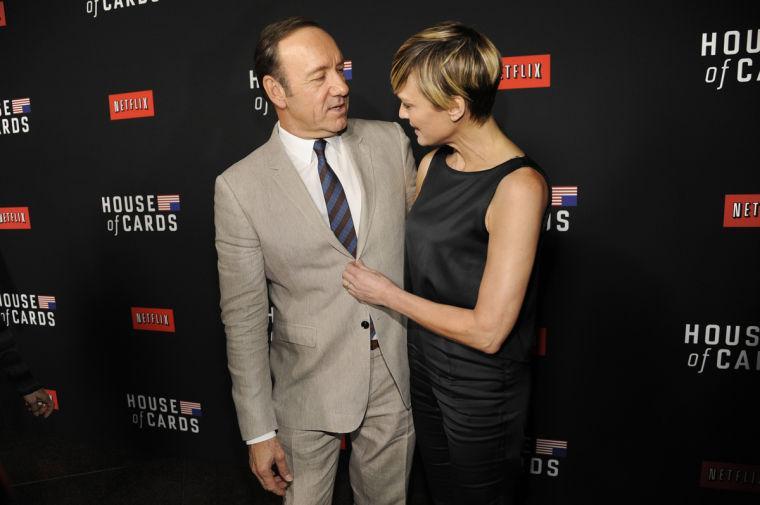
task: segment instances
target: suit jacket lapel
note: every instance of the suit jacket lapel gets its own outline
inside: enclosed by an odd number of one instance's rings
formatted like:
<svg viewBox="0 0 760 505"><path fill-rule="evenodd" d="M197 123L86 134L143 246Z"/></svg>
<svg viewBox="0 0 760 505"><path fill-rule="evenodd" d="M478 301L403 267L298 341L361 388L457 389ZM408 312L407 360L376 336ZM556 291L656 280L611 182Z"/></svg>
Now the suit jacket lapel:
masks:
<svg viewBox="0 0 760 505"><path fill-rule="evenodd" d="M361 188L362 204L362 210L358 235L357 254L357 259L361 257L369 235L375 204L375 194L374 171L370 149L367 143L363 138L354 133L349 122L349 128L343 135L343 139L346 143L349 151L353 157L359 176Z"/></svg>
<svg viewBox="0 0 760 505"><path fill-rule="evenodd" d="M353 258L337 238L331 229L327 226L315 205L302 180L287 154L279 138L275 127L269 141L265 144L266 154L270 161L269 167L274 171L274 178L287 197L316 231L320 234L337 250L348 257Z"/></svg>

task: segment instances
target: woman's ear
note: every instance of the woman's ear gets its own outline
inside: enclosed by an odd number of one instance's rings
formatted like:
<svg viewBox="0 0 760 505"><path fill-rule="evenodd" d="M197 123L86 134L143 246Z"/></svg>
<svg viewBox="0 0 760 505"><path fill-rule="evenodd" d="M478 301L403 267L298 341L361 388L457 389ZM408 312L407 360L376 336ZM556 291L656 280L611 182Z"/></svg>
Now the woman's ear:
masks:
<svg viewBox="0 0 760 505"><path fill-rule="evenodd" d="M286 107L286 94L282 85L270 75L265 75L262 81L262 85L271 102L277 107L282 109Z"/></svg>
<svg viewBox="0 0 760 505"><path fill-rule="evenodd" d="M451 104L447 111L452 122L457 122L463 118L465 114L466 110L466 101L460 96L454 96L452 99Z"/></svg>

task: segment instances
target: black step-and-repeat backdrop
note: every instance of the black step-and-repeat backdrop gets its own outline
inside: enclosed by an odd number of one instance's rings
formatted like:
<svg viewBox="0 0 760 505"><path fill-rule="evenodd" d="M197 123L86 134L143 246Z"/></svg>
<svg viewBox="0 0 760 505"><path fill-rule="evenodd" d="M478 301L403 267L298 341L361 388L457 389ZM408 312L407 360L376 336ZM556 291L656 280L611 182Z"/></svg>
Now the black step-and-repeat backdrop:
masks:
<svg viewBox="0 0 760 505"><path fill-rule="evenodd" d="M755 2L460 2L327 2L160 0L0 0L0 250L6 270L0 299L0 316L13 326L21 351L37 376L56 397L58 412L46 422L62 436L101 437L168 454L214 458L241 458L241 443L231 400L219 310L212 208L214 177L266 140L276 119L253 72L253 48L263 25L294 13L317 19L333 34L350 63L351 116L396 121L398 104L387 83L391 56L406 37L437 21L452 19L471 24L491 37L504 56L504 76L494 115L508 134L549 172L553 184L551 217L543 262L544 286L542 329L537 337L533 412L525 461L533 504L634 503L659 496L685 503L756 503L760 489L757 393L760 376L760 167L757 120L760 90L760 10Z"/></svg>

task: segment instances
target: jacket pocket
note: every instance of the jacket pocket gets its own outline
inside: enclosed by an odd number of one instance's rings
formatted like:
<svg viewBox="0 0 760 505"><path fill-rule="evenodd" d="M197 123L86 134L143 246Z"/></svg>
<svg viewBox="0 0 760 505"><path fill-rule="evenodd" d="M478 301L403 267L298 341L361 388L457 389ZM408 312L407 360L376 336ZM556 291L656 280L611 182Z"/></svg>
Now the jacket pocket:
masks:
<svg viewBox="0 0 760 505"><path fill-rule="evenodd" d="M315 327L291 323L279 322L274 323L274 339L281 341L308 347L316 347L316 329Z"/></svg>

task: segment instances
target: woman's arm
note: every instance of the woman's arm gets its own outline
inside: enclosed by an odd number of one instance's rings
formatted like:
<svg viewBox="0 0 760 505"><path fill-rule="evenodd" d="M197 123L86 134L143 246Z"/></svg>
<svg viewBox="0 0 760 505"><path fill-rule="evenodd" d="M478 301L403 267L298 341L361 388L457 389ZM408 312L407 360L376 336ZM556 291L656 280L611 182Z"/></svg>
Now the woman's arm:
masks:
<svg viewBox="0 0 760 505"><path fill-rule="evenodd" d="M385 306L408 317L437 334L487 353L494 353L498 351L511 331L518 317L533 266L548 194L546 183L539 173L529 168L522 168L505 177L498 186L486 216L486 225L490 235L485 268L475 309L468 309L436 303L404 291L382 275L358 262L349 264L343 277L349 293L364 302Z"/></svg>

